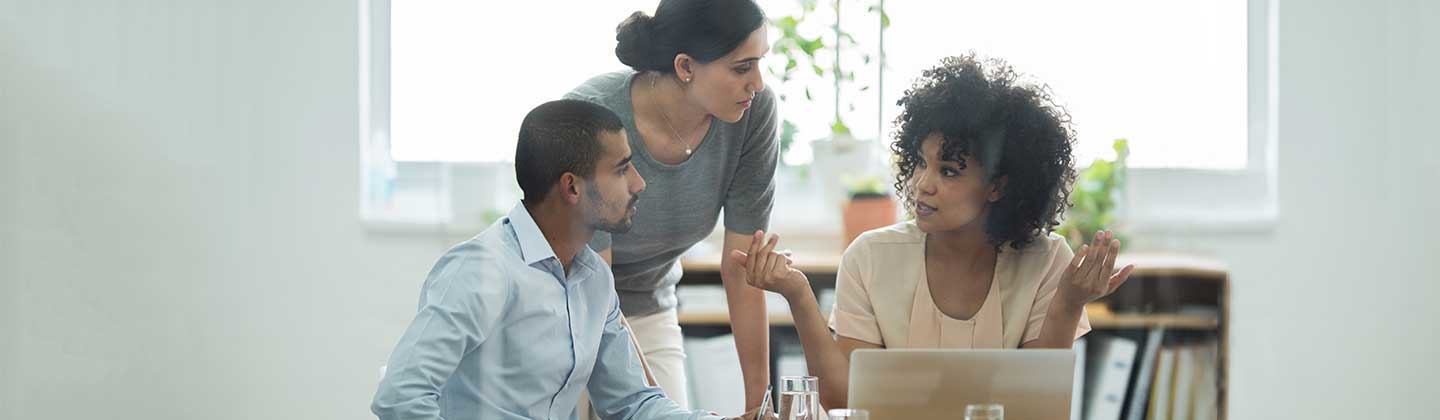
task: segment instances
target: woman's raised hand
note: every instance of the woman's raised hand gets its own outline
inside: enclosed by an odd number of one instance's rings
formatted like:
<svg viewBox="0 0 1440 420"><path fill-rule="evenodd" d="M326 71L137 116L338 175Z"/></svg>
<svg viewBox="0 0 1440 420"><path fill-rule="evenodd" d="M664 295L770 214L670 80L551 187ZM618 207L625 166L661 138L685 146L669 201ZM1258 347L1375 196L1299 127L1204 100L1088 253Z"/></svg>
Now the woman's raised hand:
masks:
<svg viewBox="0 0 1440 420"><path fill-rule="evenodd" d="M778 293L788 299L797 294L808 291L810 286L807 277L800 271L792 267L793 262L787 254L775 251L780 236L772 234L767 241L765 231L757 230L753 236L751 245L747 251L734 250L732 255L746 272L746 281L751 286Z"/></svg>
<svg viewBox="0 0 1440 420"><path fill-rule="evenodd" d="M1061 281L1059 293L1063 303L1077 309L1113 292L1127 280L1135 266L1129 264L1116 272L1113 267L1121 245L1119 240L1114 239L1113 232L1101 230L1094 235L1090 244L1083 245L1066 268Z"/></svg>

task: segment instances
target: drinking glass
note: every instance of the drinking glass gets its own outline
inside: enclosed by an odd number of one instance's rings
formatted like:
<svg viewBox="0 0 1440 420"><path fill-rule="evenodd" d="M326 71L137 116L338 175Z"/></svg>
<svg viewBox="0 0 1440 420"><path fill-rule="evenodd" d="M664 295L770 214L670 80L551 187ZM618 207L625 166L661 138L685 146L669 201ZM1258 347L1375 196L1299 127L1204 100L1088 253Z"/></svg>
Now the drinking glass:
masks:
<svg viewBox="0 0 1440 420"><path fill-rule="evenodd" d="M779 415L781 420L818 420L820 410L818 400L818 378L811 376L787 376L781 378L781 392L779 402Z"/></svg>

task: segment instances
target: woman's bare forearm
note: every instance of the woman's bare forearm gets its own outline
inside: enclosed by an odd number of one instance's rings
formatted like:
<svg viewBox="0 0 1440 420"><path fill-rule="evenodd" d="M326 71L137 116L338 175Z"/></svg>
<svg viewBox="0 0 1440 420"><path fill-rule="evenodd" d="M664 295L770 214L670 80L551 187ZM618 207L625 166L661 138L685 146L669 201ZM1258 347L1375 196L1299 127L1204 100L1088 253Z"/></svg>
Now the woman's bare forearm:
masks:
<svg viewBox="0 0 1440 420"><path fill-rule="evenodd" d="M806 289L787 298L804 353L809 373L818 378L821 403L828 409L845 408L848 391L848 358L836 342L827 325L821 312L813 291Z"/></svg>

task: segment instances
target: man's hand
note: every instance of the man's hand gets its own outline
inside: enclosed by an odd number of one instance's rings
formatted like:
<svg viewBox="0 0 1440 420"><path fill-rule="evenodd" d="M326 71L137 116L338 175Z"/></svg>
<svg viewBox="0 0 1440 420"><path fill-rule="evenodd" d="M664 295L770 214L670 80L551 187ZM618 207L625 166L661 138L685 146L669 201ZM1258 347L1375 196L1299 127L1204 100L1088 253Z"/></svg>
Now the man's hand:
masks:
<svg viewBox="0 0 1440 420"><path fill-rule="evenodd" d="M751 286L778 293L788 299L810 291L809 279L800 271L792 267L793 262L787 255L774 251L778 244L779 236L772 234L769 240L765 240L765 232L757 230L753 238L748 252L733 251L732 256L743 268L746 275L745 280Z"/></svg>
<svg viewBox="0 0 1440 420"><path fill-rule="evenodd" d="M759 418L759 414L760 407L756 407L756 408L738 417L732 417L725 420L780 420L777 414L773 412L766 413L763 418Z"/></svg>

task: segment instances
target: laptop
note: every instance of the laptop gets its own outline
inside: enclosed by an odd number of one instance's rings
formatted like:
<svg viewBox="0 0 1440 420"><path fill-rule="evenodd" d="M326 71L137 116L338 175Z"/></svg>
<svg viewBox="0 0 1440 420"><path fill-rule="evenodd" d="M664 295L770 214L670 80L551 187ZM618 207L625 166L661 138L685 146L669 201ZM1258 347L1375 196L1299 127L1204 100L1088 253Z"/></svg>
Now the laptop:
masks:
<svg viewBox="0 0 1440 420"><path fill-rule="evenodd" d="M961 419L968 404L1003 404L1005 420L1069 420L1076 358L1072 350L1035 350L865 349L852 352L848 393L848 408L868 410L872 419Z"/></svg>

